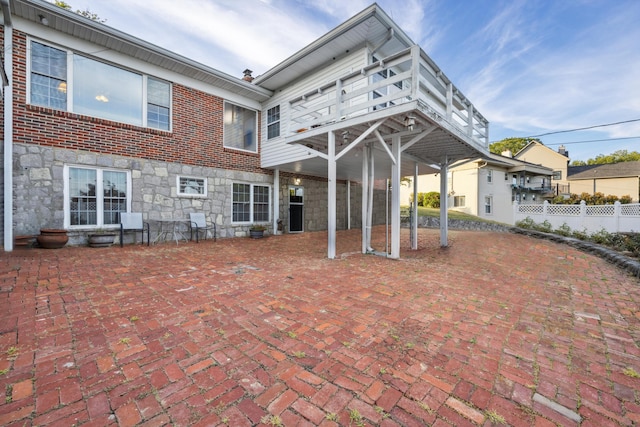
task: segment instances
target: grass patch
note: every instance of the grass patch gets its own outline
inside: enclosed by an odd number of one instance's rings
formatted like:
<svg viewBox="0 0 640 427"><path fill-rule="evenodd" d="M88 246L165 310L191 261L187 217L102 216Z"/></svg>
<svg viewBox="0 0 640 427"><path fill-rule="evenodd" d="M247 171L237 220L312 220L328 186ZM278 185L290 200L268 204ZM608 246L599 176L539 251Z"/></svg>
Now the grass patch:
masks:
<svg viewBox="0 0 640 427"><path fill-rule="evenodd" d="M493 410L489 410L485 412L485 415L488 421L495 424L506 424L505 418Z"/></svg>

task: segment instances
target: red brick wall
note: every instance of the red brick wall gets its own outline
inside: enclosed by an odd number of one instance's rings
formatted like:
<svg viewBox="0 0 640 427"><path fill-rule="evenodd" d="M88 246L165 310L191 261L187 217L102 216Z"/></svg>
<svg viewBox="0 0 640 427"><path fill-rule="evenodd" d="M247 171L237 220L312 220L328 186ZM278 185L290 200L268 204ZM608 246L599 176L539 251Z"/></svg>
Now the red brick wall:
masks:
<svg viewBox="0 0 640 427"><path fill-rule="evenodd" d="M248 153L223 147L223 99L177 84L173 84L172 114L173 126L172 132L151 129L26 104L26 34L14 30L14 138L15 142L119 155L138 158L260 173L272 173L260 168L260 154Z"/></svg>

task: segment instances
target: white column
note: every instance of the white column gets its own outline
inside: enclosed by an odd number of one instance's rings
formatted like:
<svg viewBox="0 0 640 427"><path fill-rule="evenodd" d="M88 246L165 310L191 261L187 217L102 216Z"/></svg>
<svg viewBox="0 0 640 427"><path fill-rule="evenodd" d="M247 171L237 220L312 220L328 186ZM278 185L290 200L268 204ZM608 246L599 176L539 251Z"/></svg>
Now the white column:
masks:
<svg viewBox="0 0 640 427"><path fill-rule="evenodd" d="M413 203L412 212L413 224L411 225L412 241L412 250L418 250L418 217L417 196L418 190L417 192L418 169L418 162L415 162L414 165L413 190Z"/></svg>
<svg viewBox="0 0 640 427"><path fill-rule="evenodd" d="M392 145L391 149L395 163L392 164L391 173L391 186L392 190L391 211L391 249L390 258L398 259L400 256L400 191L401 169L401 141L399 135L394 135L392 139Z"/></svg>
<svg viewBox="0 0 640 427"><path fill-rule="evenodd" d="M368 180L369 176L368 165L369 167L368 158L369 147L365 143L363 148L362 171L362 204L361 208L362 212L361 224L362 230L362 253L366 253L368 246L369 242L367 236L367 217L368 195L368 191L369 185Z"/></svg>
<svg viewBox="0 0 640 427"><path fill-rule="evenodd" d="M347 230L351 230L351 181L347 179L346 186L346 213L347 217L346 220L346 224Z"/></svg>
<svg viewBox="0 0 640 427"><path fill-rule="evenodd" d="M280 188L279 169L275 169L274 172L273 195L273 235L278 234L279 207L280 193L279 195Z"/></svg>
<svg viewBox="0 0 640 427"><path fill-rule="evenodd" d="M327 255L329 259L334 259L336 254L336 174L335 145L335 133L332 131L328 133L328 250Z"/></svg>
<svg viewBox="0 0 640 427"><path fill-rule="evenodd" d="M9 85L3 88L4 96L4 145L3 143L4 157L3 161L4 169L4 187L3 191L4 197L4 250L7 252L13 251L13 143L13 53L12 46L13 28L11 22L4 22L4 65Z"/></svg>
<svg viewBox="0 0 640 427"><path fill-rule="evenodd" d="M440 175L440 243L441 247L448 247L448 197L447 193L448 185L448 160L445 156L444 162L441 164Z"/></svg>

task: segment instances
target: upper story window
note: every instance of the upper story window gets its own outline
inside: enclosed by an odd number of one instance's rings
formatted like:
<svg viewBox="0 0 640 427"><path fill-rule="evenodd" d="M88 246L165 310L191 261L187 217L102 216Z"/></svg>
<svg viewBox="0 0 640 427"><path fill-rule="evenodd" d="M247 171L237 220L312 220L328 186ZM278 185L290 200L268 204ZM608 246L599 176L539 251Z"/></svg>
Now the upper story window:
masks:
<svg viewBox="0 0 640 427"><path fill-rule="evenodd" d="M257 115L256 111L247 109L243 107L227 102L224 103L224 147L244 150L252 152L257 152Z"/></svg>
<svg viewBox="0 0 640 427"><path fill-rule="evenodd" d="M199 178L184 176L177 176L178 184L177 182L178 194L179 196L202 197L206 197L207 193L207 182L206 178Z"/></svg>
<svg viewBox="0 0 640 427"><path fill-rule="evenodd" d="M280 136L280 105L274 107L267 110L267 139L274 138Z"/></svg>
<svg viewBox="0 0 640 427"><path fill-rule="evenodd" d="M35 41L31 41L30 72L30 103L33 104L135 125L165 130L170 130L171 85L167 82L129 71L73 52L52 47Z"/></svg>
<svg viewBox="0 0 640 427"><path fill-rule="evenodd" d="M562 180L562 171L558 170L554 171L553 170L552 179L553 180Z"/></svg>
<svg viewBox="0 0 640 427"><path fill-rule="evenodd" d="M487 169L487 183L492 183L493 181L493 170L489 169Z"/></svg>

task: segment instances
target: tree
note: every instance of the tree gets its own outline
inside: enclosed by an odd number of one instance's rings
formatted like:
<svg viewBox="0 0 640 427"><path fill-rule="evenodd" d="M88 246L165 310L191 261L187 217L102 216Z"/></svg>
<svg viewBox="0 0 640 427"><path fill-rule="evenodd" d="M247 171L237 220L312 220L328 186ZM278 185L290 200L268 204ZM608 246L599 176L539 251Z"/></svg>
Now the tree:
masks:
<svg viewBox="0 0 640 427"><path fill-rule="evenodd" d="M513 137L511 138L506 138L500 141L495 142L489 145L489 149L491 153L498 154L508 150L515 154L523 148L530 143L534 141L539 143L543 143L537 138L521 138Z"/></svg>
<svg viewBox="0 0 640 427"><path fill-rule="evenodd" d="M602 154L598 155L593 159L589 159L585 162L586 161L573 161L570 166L584 166L589 165L612 164L630 161L640 161L640 152L635 151L629 152L626 150L618 150L610 154L606 155Z"/></svg>
<svg viewBox="0 0 640 427"><path fill-rule="evenodd" d="M74 12L84 17L92 20L98 22L103 23L107 21L106 19L101 19L97 14L93 13L88 9L82 10L78 9ZM55 0L54 3L57 6L62 8L66 10L72 11L72 7L64 1L60 0Z"/></svg>

